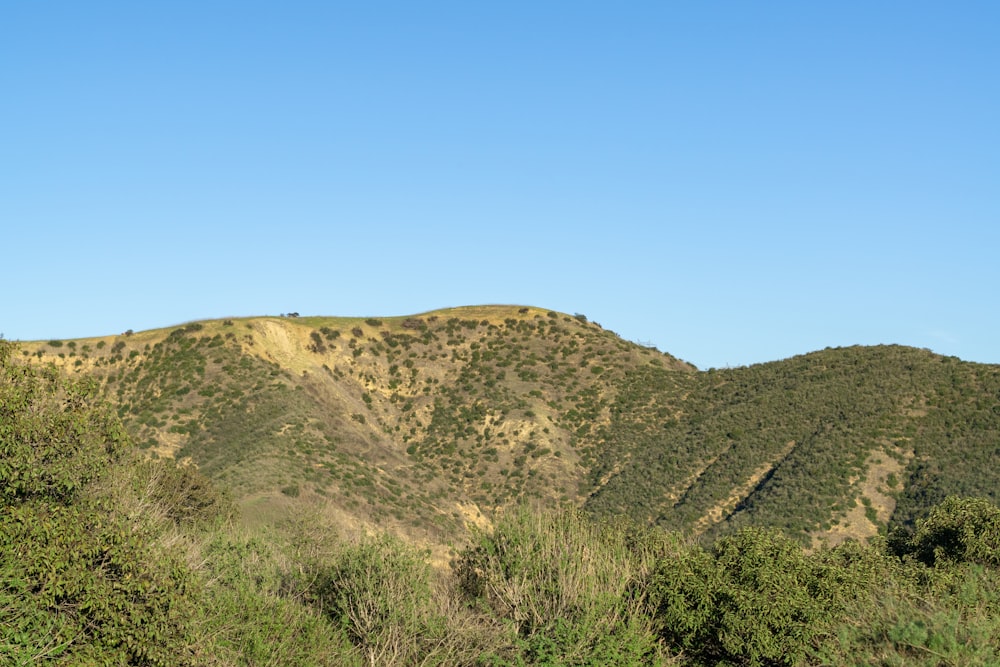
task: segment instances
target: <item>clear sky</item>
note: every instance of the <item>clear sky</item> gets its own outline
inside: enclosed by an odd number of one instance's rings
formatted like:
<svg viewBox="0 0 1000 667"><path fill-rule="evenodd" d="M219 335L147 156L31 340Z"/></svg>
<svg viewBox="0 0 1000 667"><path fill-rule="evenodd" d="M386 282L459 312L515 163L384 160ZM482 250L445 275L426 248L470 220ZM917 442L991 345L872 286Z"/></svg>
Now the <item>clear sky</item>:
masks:
<svg viewBox="0 0 1000 667"><path fill-rule="evenodd" d="M899 343L986 363L1000 360L1000 2L669 2L490 2L26 1L0 6L0 331L8 339L74 338L166 326L196 319L285 313L390 316L460 305L511 302L582 314L629 339L655 345L704 369L777 360L832 345Z"/></svg>

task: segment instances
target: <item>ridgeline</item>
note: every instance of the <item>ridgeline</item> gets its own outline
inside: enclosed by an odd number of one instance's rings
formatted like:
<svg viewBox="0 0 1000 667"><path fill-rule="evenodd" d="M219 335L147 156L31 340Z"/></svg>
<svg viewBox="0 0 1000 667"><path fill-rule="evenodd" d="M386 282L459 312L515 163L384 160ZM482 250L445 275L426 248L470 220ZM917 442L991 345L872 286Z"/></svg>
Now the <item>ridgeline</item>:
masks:
<svg viewBox="0 0 1000 667"><path fill-rule="evenodd" d="M895 525L910 525L948 494L997 498L1000 480L1000 369L899 346L838 348L746 368L700 371L668 354L624 340L586 318L529 307L485 306L448 309L408 317L372 318L269 317L195 322L172 328L85 340L21 343L22 356L59 365L72 375L93 378L116 408L133 440L154 456L188 461L232 494L250 521L276 522L309 506L321 506L347 527L376 527L428 543L461 540L469 525L488 526L497 510L515 504L582 507L597 517L621 516L710 539L745 526L777 527L805 544L836 543L849 537L866 538Z"/></svg>

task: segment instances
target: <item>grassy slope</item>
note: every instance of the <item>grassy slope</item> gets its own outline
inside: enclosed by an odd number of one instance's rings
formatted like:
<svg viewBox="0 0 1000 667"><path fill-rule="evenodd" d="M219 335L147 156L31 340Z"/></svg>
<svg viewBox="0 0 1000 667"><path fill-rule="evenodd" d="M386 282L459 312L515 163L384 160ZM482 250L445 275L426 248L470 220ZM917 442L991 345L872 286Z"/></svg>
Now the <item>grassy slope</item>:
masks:
<svg viewBox="0 0 1000 667"><path fill-rule="evenodd" d="M908 520L949 493L996 496L998 471L992 466L1000 439L1000 370L897 346L829 350L753 367L702 373L668 355L630 343L586 320L534 308L483 306L376 320L337 318L258 318L206 322L124 336L70 342L22 344L22 350L100 379L137 442L162 455L190 456L206 473L230 487L249 515L269 520L296 512L304 504L320 504L346 526L378 525L434 541L457 538L466 524L487 522L495 509L513 502L582 504L598 515L617 514L713 536L747 524L777 525L804 539L826 533L864 535L886 520L896 499L895 520Z"/></svg>

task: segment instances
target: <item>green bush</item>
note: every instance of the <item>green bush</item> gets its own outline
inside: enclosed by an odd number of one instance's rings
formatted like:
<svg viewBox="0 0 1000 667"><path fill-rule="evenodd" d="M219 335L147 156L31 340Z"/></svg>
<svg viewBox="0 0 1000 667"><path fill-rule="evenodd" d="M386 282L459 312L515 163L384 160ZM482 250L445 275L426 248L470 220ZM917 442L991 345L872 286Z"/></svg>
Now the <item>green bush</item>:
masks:
<svg viewBox="0 0 1000 667"><path fill-rule="evenodd" d="M136 485L145 485L151 499L162 507L166 517L179 524L204 525L233 518L237 511L228 493L215 485L192 465L177 465L172 461L146 461L136 467ZM137 488L137 493L143 491Z"/></svg>
<svg viewBox="0 0 1000 667"><path fill-rule="evenodd" d="M123 467L115 465L127 443L120 423L110 410L94 401L93 387L60 379L54 369L11 364L11 347L0 340L0 611L0 663L31 665L44 658L71 664L186 665L193 659L188 623L192 613L190 572L175 554L150 540L152 525L142 516L130 517L96 484Z"/></svg>
<svg viewBox="0 0 1000 667"><path fill-rule="evenodd" d="M854 585L843 590L846 611L821 639L810 657L810 664L837 665L882 665L904 667L937 667L941 665L988 666L1000 664L1000 572L972 564L943 560L930 567L911 557L901 561L884 545L877 543L866 547L837 548L822 555L838 575L854 580Z"/></svg>
<svg viewBox="0 0 1000 667"><path fill-rule="evenodd" d="M899 556L910 556L927 565L946 563L972 563L995 567L1000 566L1000 509L985 498L963 498L951 496L930 511L926 518L917 521L915 530L910 536L902 530L895 531L890 542Z"/></svg>
<svg viewBox="0 0 1000 667"><path fill-rule="evenodd" d="M40 368L11 363L11 345L0 340L0 473L0 504L36 498L70 502L83 487L114 461L126 445L127 437L118 419L110 409L95 401L97 389L94 383L69 381L61 378L54 367Z"/></svg>
<svg viewBox="0 0 1000 667"><path fill-rule="evenodd" d="M665 642L707 665L796 665L804 659L813 641L838 610L837 579L829 576L822 564L808 557L797 543L777 532L746 528L734 535L722 538L709 550L693 547L675 557L661 560L652 579L652 591L658 629Z"/></svg>
<svg viewBox="0 0 1000 667"><path fill-rule="evenodd" d="M161 666L184 665L191 662L188 620L194 611L189 593L191 579L185 566L176 557L151 545L127 523L84 508L30 501L6 510L0 518L0 578L6 583L0 591L0 608L4 608L4 621L0 623L0 657L5 664L32 664L43 656L59 656L74 664L119 664Z"/></svg>
<svg viewBox="0 0 1000 667"><path fill-rule="evenodd" d="M333 624L316 608L303 602L301 586L293 585L291 572L297 572L302 563L285 553L285 537L259 528L252 537L229 529L214 533L201 552L206 576L213 584L204 590L202 601L205 612L199 627L202 652L208 665L236 665L248 667L263 665L362 665L363 661L339 627ZM311 541L310 548L319 549L319 538Z"/></svg>

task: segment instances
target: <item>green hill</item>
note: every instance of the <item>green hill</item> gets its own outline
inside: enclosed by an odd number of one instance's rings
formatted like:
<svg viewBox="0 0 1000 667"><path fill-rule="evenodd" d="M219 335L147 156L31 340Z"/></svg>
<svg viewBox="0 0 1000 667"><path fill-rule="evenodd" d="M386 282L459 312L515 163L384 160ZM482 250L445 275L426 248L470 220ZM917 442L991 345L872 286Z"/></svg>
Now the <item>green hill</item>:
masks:
<svg viewBox="0 0 1000 667"><path fill-rule="evenodd" d="M0 657L2 664L245 665L808 665L996 665L1000 643L1000 510L996 505L998 369L895 346L829 350L750 368L699 372L672 357L626 342L584 318L521 307L489 307L387 319L269 318L208 322L100 339L0 345Z"/></svg>
<svg viewBox="0 0 1000 667"><path fill-rule="evenodd" d="M1000 455L1000 369L899 346L832 348L786 360L744 368L697 373L676 417L663 414L661 397L673 391L660 374L644 369L631 379L632 392L617 394L625 399L612 408L616 418L599 431L619 469L586 503L597 514L624 514L674 529L702 531L715 535L750 525L778 527L790 534L838 541L844 536L865 536L888 524L909 524L949 494L978 495L998 500L998 462Z"/></svg>
<svg viewBox="0 0 1000 667"><path fill-rule="evenodd" d="M950 493L997 498L1000 437L1000 369L899 346L832 349L751 367L701 372L672 356L624 340L587 319L530 307L487 306L449 309L408 317L356 319L307 317L255 318L199 322L167 329L95 339L22 343L22 355L59 364L73 374L95 378L116 407L133 439L155 456L192 460L207 476L229 489L250 519L269 522L318 506L346 527L379 526L434 545L461 538L469 524L488 525L497 509L516 503L580 506L599 516L622 516L711 538L747 525L779 527L806 542L869 536L891 524L909 523Z"/></svg>

